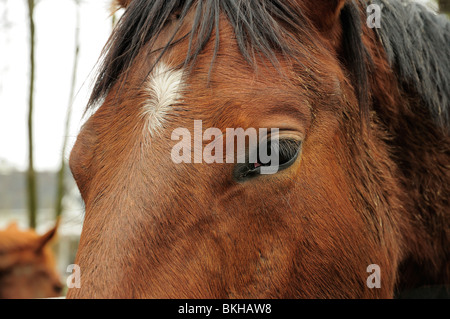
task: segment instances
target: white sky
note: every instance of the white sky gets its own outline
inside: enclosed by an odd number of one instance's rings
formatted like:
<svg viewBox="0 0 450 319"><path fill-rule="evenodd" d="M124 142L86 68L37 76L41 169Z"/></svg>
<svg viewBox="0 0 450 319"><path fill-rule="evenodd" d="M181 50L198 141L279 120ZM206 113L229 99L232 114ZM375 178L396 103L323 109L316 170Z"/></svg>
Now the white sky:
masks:
<svg viewBox="0 0 450 319"><path fill-rule="evenodd" d="M59 167L64 130L65 115L68 104L74 49L75 22L76 16L74 0L40 0L35 12L36 28L36 78L34 119L35 149L35 165L37 170L53 170ZM27 166L27 112L29 60L28 29L26 0L0 0L0 158L24 170ZM78 74L77 92L69 137L70 143L66 159L75 140L82 122L82 115L91 89L93 69L102 49L111 31L111 19L109 15L109 0L85 0L82 6L81 43L80 60ZM9 29L4 27L5 21L10 23Z"/></svg>
<svg viewBox="0 0 450 319"><path fill-rule="evenodd" d="M36 36L36 77L34 123L35 145L35 165L39 171L59 168L64 131L65 115L68 104L74 54L74 43L76 19L75 5L73 0L40 0L35 10ZM0 159L4 159L22 170L27 167L27 120L29 73L29 39L26 0L2 0L0 4ZM93 69L102 49L111 31L111 19L109 15L109 0L87 0L82 4L81 19L81 43L80 58L76 88L78 93L75 101L69 140L70 146L69 151L75 140L82 122L82 115L91 89ZM4 27L5 22L9 22L9 28Z"/></svg>

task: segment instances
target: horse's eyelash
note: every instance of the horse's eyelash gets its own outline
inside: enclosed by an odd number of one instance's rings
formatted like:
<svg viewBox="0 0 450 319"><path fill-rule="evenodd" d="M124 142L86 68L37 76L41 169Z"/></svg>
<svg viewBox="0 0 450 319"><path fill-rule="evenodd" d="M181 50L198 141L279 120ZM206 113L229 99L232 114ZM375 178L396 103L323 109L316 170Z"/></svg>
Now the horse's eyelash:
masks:
<svg viewBox="0 0 450 319"><path fill-rule="evenodd" d="M271 144L272 144L271 149L275 149L276 146L280 155L284 156L285 155L290 156L294 156L298 151L301 144L301 142L299 141L294 140L290 139L281 139L283 140L272 141Z"/></svg>

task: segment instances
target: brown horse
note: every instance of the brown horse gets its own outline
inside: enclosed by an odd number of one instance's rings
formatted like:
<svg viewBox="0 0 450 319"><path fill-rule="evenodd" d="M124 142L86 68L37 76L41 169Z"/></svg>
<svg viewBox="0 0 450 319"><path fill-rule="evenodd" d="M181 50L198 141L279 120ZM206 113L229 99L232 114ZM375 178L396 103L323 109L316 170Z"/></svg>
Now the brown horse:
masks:
<svg viewBox="0 0 450 319"><path fill-rule="evenodd" d="M400 292L426 286L448 286L450 282L450 139L449 135L450 93L450 23L417 4L400 0L371 1L317 0L134 0L121 2L126 10L107 44L89 106L100 105L83 127L71 155L70 164L87 208L77 259L81 272L81 288L69 290L68 298L393 298ZM260 174L268 162L225 163L185 160L178 164L173 157L181 148L188 159L213 139L211 134L200 143L181 141L177 129L195 134L196 121L201 121L203 130L214 128L224 133L229 128L278 129L279 169L276 174ZM368 27L367 5L376 4L381 10L381 29ZM276 137L258 135L259 140Z"/></svg>
<svg viewBox="0 0 450 319"><path fill-rule="evenodd" d="M56 234L57 226L41 236L34 231L22 231L14 224L13 224L5 230L0 232L0 299L17 299L48 298L60 296L63 287L55 268L55 263L54 256L49 245L50 242Z"/></svg>

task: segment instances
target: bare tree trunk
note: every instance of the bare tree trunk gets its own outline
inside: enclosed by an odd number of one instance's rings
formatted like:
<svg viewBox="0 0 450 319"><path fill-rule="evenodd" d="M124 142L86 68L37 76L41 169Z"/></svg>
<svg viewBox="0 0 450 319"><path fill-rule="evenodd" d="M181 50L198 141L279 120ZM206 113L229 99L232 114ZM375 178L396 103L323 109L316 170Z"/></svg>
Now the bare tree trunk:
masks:
<svg viewBox="0 0 450 319"><path fill-rule="evenodd" d="M112 29L114 29L118 21L117 11L119 10L119 2L115 0L114 0L110 2L111 21L112 22L111 27L112 25Z"/></svg>
<svg viewBox="0 0 450 319"><path fill-rule="evenodd" d="M36 175L34 167L33 138L33 119L34 97L35 73L35 31L34 16L35 0L28 0L28 12L30 36L30 72L29 95L28 125L28 149L29 159L27 177L27 187L29 223L30 228L36 228L37 222L37 198Z"/></svg>
<svg viewBox="0 0 450 319"><path fill-rule="evenodd" d="M57 179L57 190L55 208L55 214L58 219L62 214L64 209L63 204L63 199L66 192L65 177L65 173L67 165L65 156L66 150L67 152L68 137L70 129L70 123L72 112L76 86L78 65L79 60L80 42L80 0L74 0L76 5L76 20L75 43L75 52L72 73L71 86L68 106L66 114L64 137L62 151L61 161Z"/></svg>
<svg viewBox="0 0 450 319"><path fill-rule="evenodd" d="M117 23L117 16L115 11L112 15L112 29L114 29Z"/></svg>
<svg viewBox="0 0 450 319"><path fill-rule="evenodd" d="M440 12L445 13L448 15L450 14L450 0L439 0L438 3L439 1Z"/></svg>

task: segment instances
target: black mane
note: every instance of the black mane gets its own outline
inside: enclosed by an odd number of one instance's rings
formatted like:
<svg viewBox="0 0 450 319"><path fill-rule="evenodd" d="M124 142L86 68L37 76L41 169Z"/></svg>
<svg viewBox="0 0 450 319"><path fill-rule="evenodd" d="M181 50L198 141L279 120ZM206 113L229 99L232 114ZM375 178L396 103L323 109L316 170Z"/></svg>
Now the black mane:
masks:
<svg viewBox="0 0 450 319"><path fill-rule="evenodd" d="M382 25L378 32L391 65L398 73L399 78L405 86L412 85L427 105L435 122L442 127L446 128L450 127L450 21L443 15L436 15L428 9L420 4L404 0L375 0L371 2L382 6Z"/></svg>

